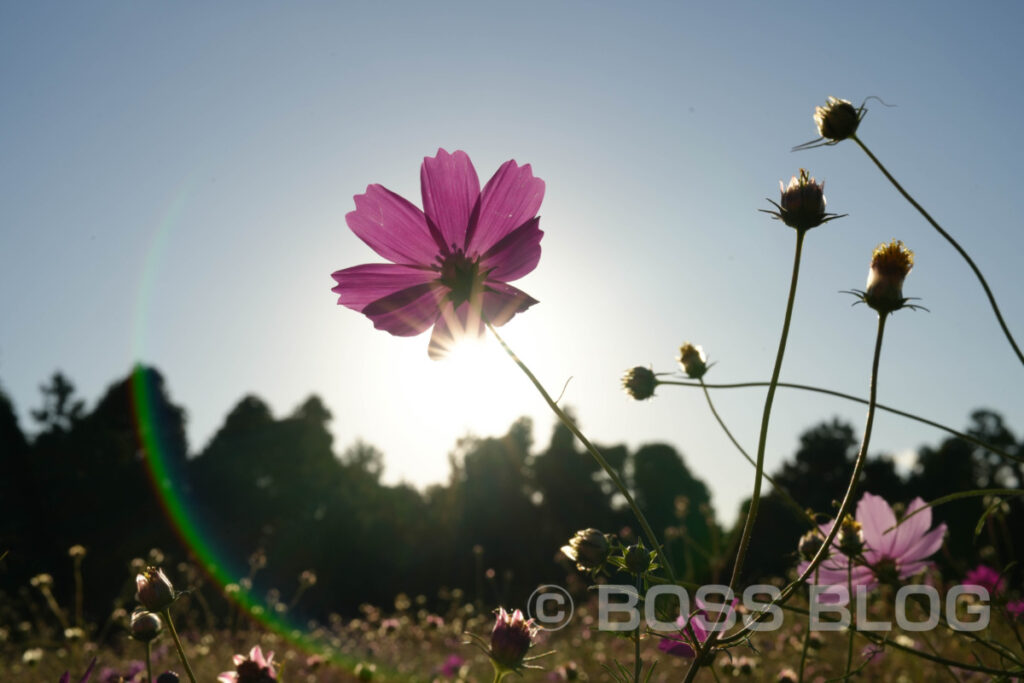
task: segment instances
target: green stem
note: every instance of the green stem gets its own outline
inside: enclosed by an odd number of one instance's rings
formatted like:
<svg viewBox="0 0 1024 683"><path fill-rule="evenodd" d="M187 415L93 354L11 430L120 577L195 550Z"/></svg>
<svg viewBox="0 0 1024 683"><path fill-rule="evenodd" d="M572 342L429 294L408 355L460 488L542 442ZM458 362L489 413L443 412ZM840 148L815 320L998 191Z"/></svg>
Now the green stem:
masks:
<svg viewBox="0 0 1024 683"><path fill-rule="evenodd" d="M172 620L169 608L163 610L162 614L166 622L175 644L178 655L183 665L191 683L197 683L195 676L185 654L184 650L175 627Z"/></svg>
<svg viewBox="0 0 1024 683"><path fill-rule="evenodd" d="M758 510L761 492L767 437L773 402L785 352L795 299L803 243L806 231L796 230L797 235L791 281L782 330L773 371L764 405L755 464L756 471L753 491L729 584L730 588L735 588L745 560ZM708 640L712 641L717 631Z"/></svg>
<svg viewBox="0 0 1024 683"><path fill-rule="evenodd" d="M835 520L821 547L798 578L785 587L781 593L760 615L756 616L745 626L724 640L723 644L736 642L749 632L753 624L758 622L769 614L770 607L777 604L782 604L790 598L799 586L806 582L822 561L831 554L832 544L841 526L841 522L853 507L853 497L867 456L876 410L877 387L880 362L880 357L887 315L879 315L871 374L868 409L861 445L858 451L848 487Z"/></svg>
<svg viewBox="0 0 1024 683"><path fill-rule="evenodd" d="M787 301L782 330L772 375L764 405L755 464L755 477L754 486L733 566L729 587L734 589L744 564L759 506L764 468L764 458L772 406L784 356L795 300L803 243L806 231L796 230L797 235L790 287ZM683 683L690 683L694 678L701 665L702 655L694 658ZM701 652L710 652L718 638L720 632L716 630L710 634Z"/></svg>
<svg viewBox="0 0 1024 683"><path fill-rule="evenodd" d="M153 683L152 666L151 659L152 661L152 640L146 642L146 659L147 683Z"/></svg>
<svg viewBox="0 0 1024 683"><path fill-rule="evenodd" d="M923 417L882 404L878 403L875 408L925 424L946 432L960 439L974 444L1004 458L1024 463L1024 457L1010 454L979 439ZM702 387L706 389L728 389L764 387L769 386L768 382L721 383L715 384L658 379L658 386L664 385L690 387ZM867 405L869 401L859 397L828 389L814 386L780 381L776 386L782 388L789 388L819 393L832 396Z"/></svg>
<svg viewBox="0 0 1024 683"><path fill-rule="evenodd" d="M641 678L642 664L640 654L640 642L641 626L639 623L634 634L634 683L641 683ZM639 595L642 588L642 575L638 574L636 580L636 588Z"/></svg>
<svg viewBox="0 0 1024 683"><path fill-rule="evenodd" d="M898 191L936 230L961 256L965 260L972 270L983 288L1000 326L1004 334L1020 361L1024 365L1024 354L1018 346L1005 321L997 304L994 296L986 280L980 270L971 258L958 242L937 223L930 215L896 180L885 167L856 135L849 136L854 140Z"/></svg>
<svg viewBox="0 0 1024 683"><path fill-rule="evenodd" d="M848 559L848 580L847 584L849 605L852 609L851 618L851 626L849 630L847 654L846 664L843 678L848 680L852 666L854 646L854 638L856 631L856 616L855 597L853 592L852 575L852 571L853 563L852 559Z"/></svg>
<svg viewBox="0 0 1024 683"><path fill-rule="evenodd" d="M701 377L699 381L710 409L716 420L734 446L749 463L756 468L756 462L737 441L719 414L714 405L706 385ZM809 523L811 527L815 527L815 521L807 512L789 493L785 488L781 486L768 474L764 473L764 477L775 489L798 515Z"/></svg>
<svg viewBox="0 0 1024 683"><path fill-rule="evenodd" d="M512 350L489 321L484 322L505 351L532 383L549 407L570 432L580 441L588 452L606 473L623 496L637 519L645 535L657 553L660 563L665 569L672 583L676 583L676 576L670 563L647 520L622 480L596 447L583 434L572 419L559 406L528 367Z"/></svg>
<svg viewBox="0 0 1024 683"><path fill-rule="evenodd" d="M75 602L75 625L80 628L84 628L83 617L83 599L84 594L82 573L81 569L82 559L79 555L74 560Z"/></svg>
<svg viewBox="0 0 1024 683"><path fill-rule="evenodd" d="M798 673L798 679L799 683L803 683L806 661L808 652L811 633L811 622L810 615L808 615L808 619L807 628L804 635ZM816 567L814 574L814 582L818 583L818 571Z"/></svg>

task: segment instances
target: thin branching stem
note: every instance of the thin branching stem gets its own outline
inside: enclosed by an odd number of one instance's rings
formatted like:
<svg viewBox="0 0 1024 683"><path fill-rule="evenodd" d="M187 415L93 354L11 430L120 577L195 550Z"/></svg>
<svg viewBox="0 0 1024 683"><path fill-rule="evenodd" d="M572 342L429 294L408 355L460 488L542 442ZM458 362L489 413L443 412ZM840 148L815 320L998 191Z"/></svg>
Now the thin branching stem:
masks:
<svg viewBox="0 0 1024 683"><path fill-rule="evenodd" d="M718 412L702 378L698 380L702 388L710 410L718 423L731 442L740 453L750 464L756 468L756 462L738 442ZM789 493L786 489L778 484L768 473L764 473L764 477L775 489L797 514L811 526L815 525L814 520L806 511Z"/></svg>
<svg viewBox="0 0 1024 683"><path fill-rule="evenodd" d="M753 490L739 542L728 587L734 589L742 570L757 514L760 501L768 430L775 391L779 379L791 322L799 276L799 269L806 230L796 230L796 241L791 281L780 339L772 375L764 405L755 464L755 477ZM684 683L690 683L696 675L704 659L703 653L711 652L719 635L719 630L711 633L688 670Z"/></svg>
<svg viewBox="0 0 1024 683"><path fill-rule="evenodd" d="M974 444L1004 458L1024 463L1024 457L1011 454L966 433L960 432L942 424L906 411L879 403L876 409L910 419L946 432L957 438ZM658 386L664 385L690 387L702 387L706 389L731 389L765 387L770 386L768 382L715 383L711 384L685 381L667 380L658 379ZM776 386L780 388L796 389L828 395L867 405L867 400L856 396L816 386L779 381Z"/></svg>
<svg viewBox="0 0 1024 683"><path fill-rule="evenodd" d="M882 344L887 315L879 315L871 374L868 409L861 444L856 457L849 484L832 527L826 536L821 547L798 578L786 586L778 597L771 602L766 610L757 615L745 626L726 638L722 639L722 643L734 643L741 639L750 631L752 626L768 615L772 606L785 603L795 592L798 587L804 584L821 563L831 554L832 544L841 527L840 523L852 509L855 491L866 459L876 411L877 388Z"/></svg>
<svg viewBox="0 0 1024 683"><path fill-rule="evenodd" d="M667 556L643 513L639 508L630 492L619 476L596 447L587 438L577 426L572 418L563 411L524 362L510 348L491 323L487 320L486 325L502 347L535 387L550 408L562 423L574 435L610 478L617 489L624 497L647 538L657 553L659 562L666 572L671 582L676 584L676 576Z"/></svg>
<svg viewBox="0 0 1024 683"><path fill-rule="evenodd" d="M1024 364L1024 355L1016 342L1005 321L989 286L981 271L972 259L956 240L937 223L931 216L898 182L860 139L855 135L850 136L900 193L964 259L972 270L983 288L999 324L1005 336L1022 364Z"/></svg>

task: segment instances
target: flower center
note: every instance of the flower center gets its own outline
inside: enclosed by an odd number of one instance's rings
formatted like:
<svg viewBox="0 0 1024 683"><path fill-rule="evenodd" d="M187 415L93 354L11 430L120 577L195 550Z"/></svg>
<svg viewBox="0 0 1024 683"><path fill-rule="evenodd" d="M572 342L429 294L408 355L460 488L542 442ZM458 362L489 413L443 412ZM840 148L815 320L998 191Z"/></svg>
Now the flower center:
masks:
<svg viewBox="0 0 1024 683"><path fill-rule="evenodd" d="M899 578L899 569L895 560L888 557L882 557L872 568L876 576L881 583L897 585Z"/></svg>
<svg viewBox="0 0 1024 683"><path fill-rule="evenodd" d="M470 260L461 249L446 255L441 263L441 272L440 279L441 283L450 289L450 297L453 305L456 309L463 303L470 300L475 290L479 290L482 279L478 260Z"/></svg>

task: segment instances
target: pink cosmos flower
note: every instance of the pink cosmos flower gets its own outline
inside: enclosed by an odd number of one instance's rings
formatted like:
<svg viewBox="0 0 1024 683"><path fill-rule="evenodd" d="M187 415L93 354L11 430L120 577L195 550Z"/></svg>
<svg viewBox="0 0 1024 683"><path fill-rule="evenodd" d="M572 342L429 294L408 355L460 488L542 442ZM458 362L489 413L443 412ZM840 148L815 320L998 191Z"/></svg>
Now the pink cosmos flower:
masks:
<svg viewBox="0 0 1024 683"><path fill-rule="evenodd" d="M381 256L393 263L361 265L333 272L338 302L371 318L375 327L399 336L415 336L434 326L427 353L434 359L442 358L460 337L482 335L485 321L499 327L537 301L508 283L531 273L540 259L542 234L537 213L544 195L545 182L533 176L530 165L519 166L513 159L504 163L481 190L477 174L466 152L438 150L436 157L424 159L421 169L422 210L379 184L368 185L365 194L355 196L356 210L345 216L350 229Z"/></svg>
<svg viewBox="0 0 1024 683"><path fill-rule="evenodd" d="M235 671L221 673L216 680L220 683L273 683L277 680L276 673L272 661L275 653L271 652L265 657L260 647L256 645L250 651L248 657L238 654L234 655L233 662L236 667Z"/></svg>
<svg viewBox="0 0 1024 683"><path fill-rule="evenodd" d="M907 521L897 526L896 516L890 505L880 497L866 492L857 505L856 520L861 524L864 538L863 563L855 560L850 571L850 558L838 551L838 546L833 542L836 550L818 566L817 584L826 587L820 598L822 602L844 604L848 601L847 586L850 582L855 593L859 585L870 589L878 585L879 579L892 580L904 580L928 567L931 563L925 560L941 547L946 530L944 523L931 530L932 519L931 508L914 513L926 505L921 498L915 498L908 506L906 512ZM834 521L820 526L825 535L831 530ZM804 561L797 568L802 573L810 563ZM816 583L812 577L808 583Z"/></svg>
<svg viewBox="0 0 1024 683"><path fill-rule="evenodd" d="M734 600L724 612L715 609L709 616L704 604L698 600L698 614L704 618L698 619L681 615L675 622L681 633L675 633L661 639L658 645L659 650L667 654L693 659L697 655L694 645L706 643L711 632L706 626L714 627L719 623L727 619L735 610L738 600Z"/></svg>
<svg viewBox="0 0 1024 683"><path fill-rule="evenodd" d="M963 581L964 585L972 585L985 588L991 596L1002 592L1005 588L1005 580L998 571L993 568L986 565L979 565L975 568L968 571Z"/></svg>

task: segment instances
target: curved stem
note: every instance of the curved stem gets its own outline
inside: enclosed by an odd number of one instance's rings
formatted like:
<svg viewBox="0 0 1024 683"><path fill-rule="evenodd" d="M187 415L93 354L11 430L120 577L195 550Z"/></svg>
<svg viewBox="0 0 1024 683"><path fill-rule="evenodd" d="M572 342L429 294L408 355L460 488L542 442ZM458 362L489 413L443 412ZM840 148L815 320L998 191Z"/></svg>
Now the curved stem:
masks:
<svg viewBox="0 0 1024 683"><path fill-rule="evenodd" d="M1011 454L966 433L960 432L942 424L914 414L879 403L875 407L880 410L904 417L938 429L958 438L976 445L1004 458L1024 463L1024 457ZM730 389L764 387L769 386L769 382L762 382L720 383L714 384L658 379L658 386L664 385L690 387L702 387L706 389ZM782 388L796 389L828 395L867 405L868 401L862 398L837 391L811 385L779 381L776 386Z"/></svg>
<svg viewBox="0 0 1024 683"><path fill-rule="evenodd" d="M851 137L869 157L903 197L946 239L969 265L983 288L1000 326L1004 334L1020 361L1024 365L1024 355L1015 340L1003 318L994 296L986 280L980 270L971 258L955 239L940 226L920 204L901 186L885 167L856 135L851 135Z"/></svg>
<svg viewBox="0 0 1024 683"><path fill-rule="evenodd" d="M740 575L750 541L759 506L764 468L764 458L772 406L784 356L795 300L803 242L806 232L802 230L796 230L797 235L791 281L777 354L765 401L762 418L755 464L755 477L754 486L732 570L729 587L734 589ZM687 673L683 683L688 683L693 680L701 666L704 656L696 656ZM709 636L700 653L711 652L718 638L720 632L715 630Z"/></svg>
<svg viewBox="0 0 1024 683"><path fill-rule="evenodd" d="M756 468L756 462L737 441L717 411L702 377L699 381L710 409L714 417L734 446L749 463ZM815 521L807 512L789 493L785 488L781 486L767 473L763 473L764 477L796 512L802 519L806 520L811 527L815 527Z"/></svg>
<svg viewBox="0 0 1024 683"><path fill-rule="evenodd" d="M657 553L660 562L672 583L676 583L676 577L672 567L662 547L644 515L621 479L596 447L583 434L572 419L558 405L528 367L511 349L489 321L484 321L487 327L510 357L528 378L554 413L562 423L583 445L588 452L602 468L625 499L639 523L645 535Z"/></svg>
<svg viewBox="0 0 1024 683"><path fill-rule="evenodd" d="M785 352L795 299L803 243L806 232L802 230L796 230L797 235L791 281L782 330L773 371L764 405L755 464L756 471L753 491L731 576L729 587L734 588L738 580L750 542L753 526L757 515L761 492L767 436L773 402ZM713 633L709 640L715 638Z"/></svg>
<svg viewBox="0 0 1024 683"><path fill-rule="evenodd" d="M750 631L752 625L767 616L771 606L783 603L791 597L799 586L803 584L826 558L831 554L832 544L841 526L840 521L844 519L853 506L853 498L868 452L876 409L877 386L883 337L887 315L879 315L870 384L868 410L861 444L854 465L849 484L832 527L823 542L821 547L798 578L785 587L779 596L769 604L765 611L754 617L747 625L723 640L723 644L737 641Z"/></svg>
<svg viewBox="0 0 1024 683"><path fill-rule="evenodd" d="M195 676L185 654L184 650L175 627L172 620L169 608L162 611L162 614L166 622L173 639L179 658L183 665L191 683L197 683Z"/></svg>

